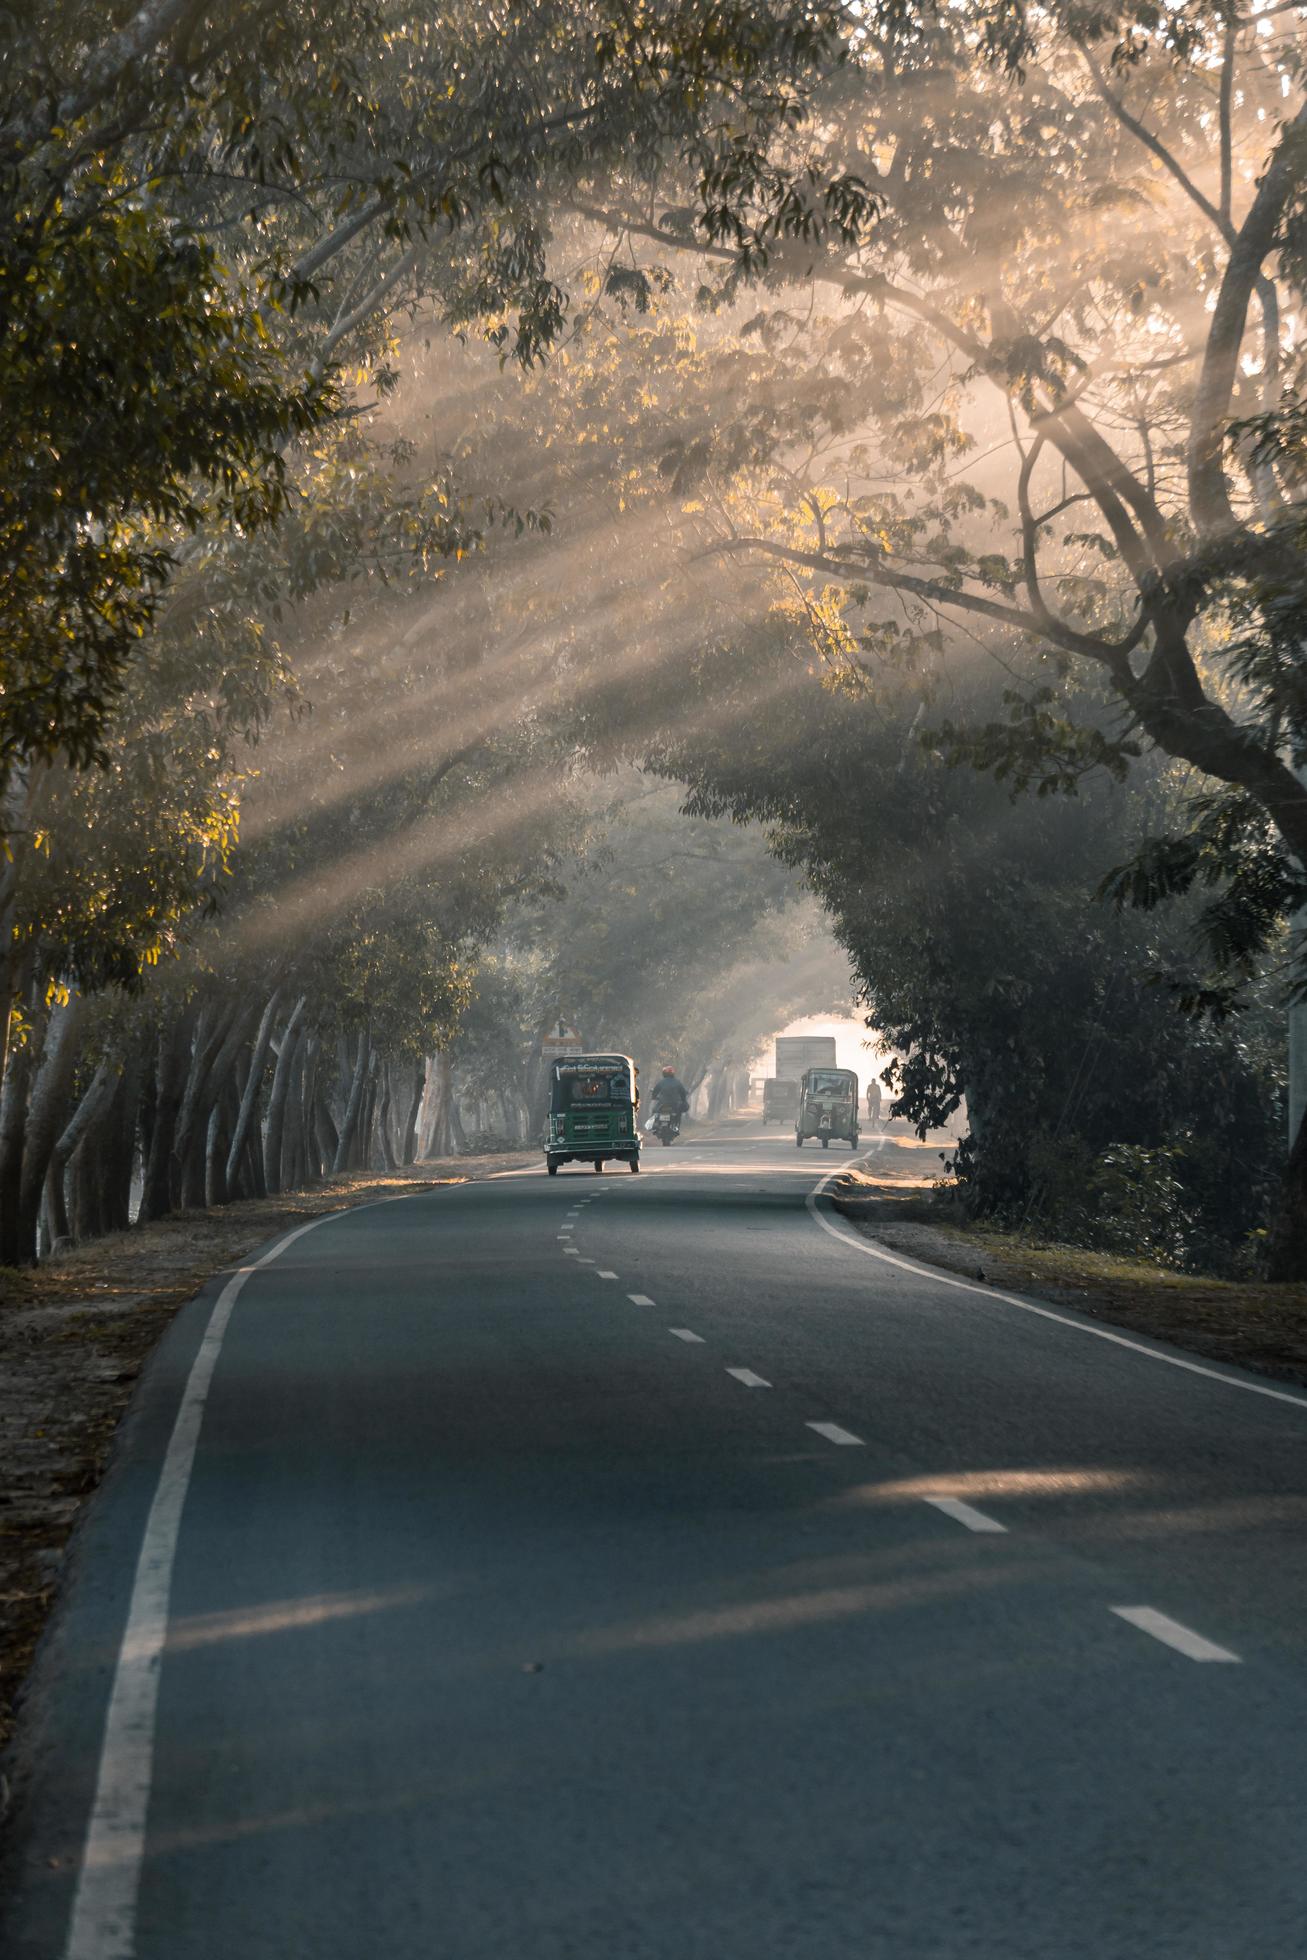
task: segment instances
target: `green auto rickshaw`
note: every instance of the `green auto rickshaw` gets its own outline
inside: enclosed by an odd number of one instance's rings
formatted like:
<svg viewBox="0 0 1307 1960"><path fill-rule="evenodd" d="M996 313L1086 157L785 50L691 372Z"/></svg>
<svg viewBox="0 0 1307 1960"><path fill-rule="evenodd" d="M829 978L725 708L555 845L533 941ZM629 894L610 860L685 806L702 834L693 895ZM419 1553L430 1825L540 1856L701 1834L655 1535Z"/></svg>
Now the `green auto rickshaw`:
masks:
<svg viewBox="0 0 1307 1960"><path fill-rule="evenodd" d="M637 1070L631 1058L621 1054L571 1055L553 1062L550 1081L550 1106L545 1144L547 1172L553 1176L564 1161L591 1162L596 1172L602 1171L606 1159L623 1159L633 1173L640 1170L640 1137L636 1117L638 1106Z"/></svg>
<svg viewBox="0 0 1307 1960"><path fill-rule="evenodd" d="M764 1125L772 1122L787 1123L795 1119L798 1110L799 1086L797 1081L787 1078L767 1078L763 1084L762 1121Z"/></svg>
<svg viewBox="0 0 1307 1960"><path fill-rule="evenodd" d="M796 1118L796 1145L801 1148L807 1137L819 1137L823 1147L828 1147L832 1137L840 1137L856 1148L858 1143L859 1093L858 1077L852 1071L828 1067L816 1067L808 1070L801 1079L798 1112Z"/></svg>

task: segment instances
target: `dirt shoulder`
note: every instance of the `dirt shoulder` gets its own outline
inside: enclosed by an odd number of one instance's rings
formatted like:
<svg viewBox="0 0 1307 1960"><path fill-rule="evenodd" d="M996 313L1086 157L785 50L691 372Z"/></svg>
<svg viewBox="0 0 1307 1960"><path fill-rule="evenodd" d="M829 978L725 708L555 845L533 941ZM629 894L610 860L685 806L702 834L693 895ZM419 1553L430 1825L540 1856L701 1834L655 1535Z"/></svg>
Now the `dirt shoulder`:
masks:
<svg viewBox="0 0 1307 1960"><path fill-rule="evenodd" d="M919 1140L894 1131L870 1161L841 1175L828 1189L838 1209L867 1236L904 1256L1083 1314L1216 1360L1307 1388L1307 1285L1232 1282L1193 1276L1146 1263L1017 1234L941 1221L929 1193L938 1174L941 1139Z"/></svg>
<svg viewBox="0 0 1307 1960"><path fill-rule="evenodd" d="M0 1747L11 1732L15 1700L56 1593L67 1540L77 1512L101 1479L113 1436L144 1362L173 1315L208 1279L269 1239L309 1219L388 1196L414 1193L539 1162L538 1151L436 1161L394 1174L339 1176L312 1190L189 1213L87 1244L30 1271L0 1270Z"/></svg>

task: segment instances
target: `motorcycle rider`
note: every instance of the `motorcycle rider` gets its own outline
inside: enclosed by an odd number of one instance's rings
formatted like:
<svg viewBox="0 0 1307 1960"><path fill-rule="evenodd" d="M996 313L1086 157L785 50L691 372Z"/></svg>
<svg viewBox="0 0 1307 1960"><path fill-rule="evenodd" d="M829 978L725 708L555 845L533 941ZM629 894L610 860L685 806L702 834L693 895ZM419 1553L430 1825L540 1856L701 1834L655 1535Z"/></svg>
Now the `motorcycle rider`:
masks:
<svg viewBox="0 0 1307 1960"><path fill-rule="evenodd" d="M678 1129L681 1117L690 1109L690 1098L671 1065L664 1065L659 1079L654 1086L651 1097L652 1115L646 1128L651 1131L657 1118L665 1109L671 1114Z"/></svg>

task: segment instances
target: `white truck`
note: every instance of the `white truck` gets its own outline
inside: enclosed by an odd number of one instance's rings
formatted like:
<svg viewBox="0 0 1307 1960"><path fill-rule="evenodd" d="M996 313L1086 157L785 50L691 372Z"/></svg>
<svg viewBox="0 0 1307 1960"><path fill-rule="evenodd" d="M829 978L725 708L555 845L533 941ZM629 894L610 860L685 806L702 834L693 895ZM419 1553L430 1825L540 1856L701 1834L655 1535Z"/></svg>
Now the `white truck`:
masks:
<svg viewBox="0 0 1307 1960"><path fill-rule="evenodd" d="M799 1037L777 1037L775 1044L775 1058L774 1077L798 1082L807 1070L814 1067L833 1067L838 1065L836 1040L834 1036L803 1036Z"/></svg>
<svg viewBox="0 0 1307 1960"><path fill-rule="evenodd" d="M777 1037L775 1044L775 1060L774 1075L763 1083L763 1124L793 1122L798 1109L799 1083L808 1068L837 1065L836 1042L834 1036L804 1036L800 1037Z"/></svg>

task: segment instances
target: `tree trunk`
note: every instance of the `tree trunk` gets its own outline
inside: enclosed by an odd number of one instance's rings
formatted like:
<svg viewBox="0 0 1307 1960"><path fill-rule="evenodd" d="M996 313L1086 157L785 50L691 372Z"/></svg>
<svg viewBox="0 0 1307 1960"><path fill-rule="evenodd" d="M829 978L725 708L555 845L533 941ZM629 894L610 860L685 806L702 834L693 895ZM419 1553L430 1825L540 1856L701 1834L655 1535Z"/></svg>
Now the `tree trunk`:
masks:
<svg viewBox="0 0 1307 1960"><path fill-rule="evenodd" d="M53 1165L47 1174L42 1221L45 1242L43 1247L38 1240L38 1257L45 1258L61 1244L71 1238L62 1173L56 1175Z"/></svg>
<svg viewBox="0 0 1307 1960"><path fill-rule="evenodd" d="M213 1063L219 1051L232 1013L207 1002L200 1010L195 1027L173 1145L173 1175L171 1181L171 1198L184 1209L203 1203L203 1149L207 1127L208 1103L205 1093Z"/></svg>
<svg viewBox="0 0 1307 1960"><path fill-rule="evenodd" d="M308 1036L305 1041L300 1086L300 1147L302 1158L301 1181L306 1184L318 1182L322 1174L322 1161L316 1121L317 1085L321 1046L317 1036Z"/></svg>
<svg viewBox="0 0 1307 1960"><path fill-rule="evenodd" d="M282 1149L287 1101L306 997L301 995L292 1010L282 1035L269 1103L267 1127L264 1140L264 1186L270 1195L282 1191Z"/></svg>
<svg viewBox="0 0 1307 1960"><path fill-rule="evenodd" d="M369 1059L369 1067L360 1117L356 1132L355 1144L351 1156L351 1168L357 1171L371 1171L374 1167L374 1146L379 1076L379 1059L374 1049Z"/></svg>
<svg viewBox="0 0 1307 1960"><path fill-rule="evenodd" d="M21 1223L21 1190L23 1147L27 1115L29 1087L33 1069L32 1042L19 1047L11 1047L0 1098L0 1267L20 1264L23 1254Z"/></svg>
<svg viewBox="0 0 1307 1960"><path fill-rule="evenodd" d="M74 1237L81 1243L127 1223L127 1196L119 1202L119 1190L115 1175L115 1159L123 1154L124 1108L129 1109L133 1130L135 1115L135 1072L129 1063L123 1073L113 1075L110 1092L93 1119L85 1125L69 1163L69 1207ZM130 1192L131 1152L127 1150L126 1191Z"/></svg>
<svg viewBox="0 0 1307 1960"><path fill-rule="evenodd" d="M267 1195L265 1180L261 1137L253 1127L246 1138L240 1174L239 1195L250 1198L262 1198Z"/></svg>
<svg viewBox="0 0 1307 1960"><path fill-rule="evenodd" d="M211 1115L231 1086L233 1071L256 1011L252 1003L238 1003L233 1009L220 1009L215 1030L218 1039L205 1044L206 1056L193 1092L188 1126L186 1106L179 1124L177 1153L181 1163L183 1179L182 1203L185 1208L207 1203L209 1184L207 1157ZM192 1085L188 1084L188 1097L192 1097ZM225 1149L222 1168L225 1173Z"/></svg>
<svg viewBox="0 0 1307 1960"><path fill-rule="evenodd" d="M219 1091L211 1109L206 1146L205 1187L205 1202L210 1209L230 1202L231 1193L227 1170L229 1159L229 1133L238 1109L237 1091L233 1079L219 1084Z"/></svg>
<svg viewBox="0 0 1307 1960"><path fill-rule="evenodd" d="M70 1161L84 1138L105 1119L118 1086L119 1077L116 1065L106 1059L100 1066L55 1145L47 1178L51 1187L52 1237L55 1241L71 1233L65 1186L65 1175Z"/></svg>
<svg viewBox="0 0 1307 1960"><path fill-rule="evenodd" d="M452 1066L448 1053L441 1050L431 1060L429 1132L424 1154L427 1158L445 1158L455 1154L461 1125L457 1125L457 1115L453 1089Z"/></svg>
<svg viewBox="0 0 1307 1960"><path fill-rule="evenodd" d="M390 1122L392 1105L391 1066L387 1063L382 1071L383 1087L377 1121L378 1139L383 1169L389 1172L395 1170L396 1166L390 1133Z"/></svg>
<svg viewBox="0 0 1307 1960"><path fill-rule="evenodd" d="M226 1175L228 1186L234 1186L246 1140L255 1124L257 1108L275 1016L280 1001L281 989L275 989L266 1004L255 1037L227 1160Z"/></svg>
<svg viewBox="0 0 1307 1960"><path fill-rule="evenodd" d="M111 1102L106 1131L107 1148L103 1152L102 1177L103 1229L110 1232L129 1230L131 1223L131 1195L136 1156L140 1066L139 1056L129 1047L117 1095Z"/></svg>
<svg viewBox="0 0 1307 1960"><path fill-rule="evenodd" d="M326 1088L319 1082L315 1090L314 1107L314 1123L321 1164L320 1176L324 1174L332 1167L339 1144L339 1135L327 1101Z"/></svg>
<svg viewBox="0 0 1307 1960"><path fill-rule="evenodd" d="M348 1169L355 1131L360 1121L371 1050L368 1033L365 1028L360 1034L349 1095L332 1165L333 1173L338 1174Z"/></svg>
<svg viewBox="0 0 1307 1960"><path fill-rule="evenodd" d="M285 1108L282 1153L282 1190L296 1190L303 1186L305 1173L305 1158L303 1144L303 1092L305 1057L307 1038L302 1037L297 1043L291 1071Z"/></svg>
<svg viewBox="0 0 1307 1960"><path fill-rule="evenodd" d="M18 1260L8 1263L34 1263L37 1256L37 1232L46 1179L66 1115L77 1059L79 1033L87 1011L85 998L77 994L64 1007L52 1007L39 1068L35 1071L22 1146L17 1232Z"/></svg>
<svg viewBox="0 0 1307 1960"><path fill-rule="evenodd" d="M69 1207L73 1237L79 1243L100 1236L103 1230L104 1209L102 1172L103 1156L102 1140L109 1123L110 1111L106 1110L99 1123L84 1137L69 1166ZM120 1086L115 1081L114 1094L115 1100Z"/></svg>
<svg viewBox="0 0 1307 1960"><path fill-rule="evenodd" d="M174 1145L190 1055L195 1016L193 1009L185 1008L158 1035L155 1065L154 1107L139 1217L144 1222L166 1215L172 1206Z"/></svg>
<svg viewBox="0 0 1307 1960"><path fill-rule="evenodd" d="M411 1165L415 1160L417 1125L424 1087L425 1071L420 1065L415 1072L413 1087L400 1141L400 1163L405 1166Z"/></svg>
<svg viewBox="0 0 1307 1960"><path fill-rule="evenodd" d="M1300 1121L1283 1179L1276 1213L1271 1226L1268 1254L1268 1272L1271 1279L1277 1281L1299 1281L1307 1279L1307 1112Z"/></svg>
<svg viewBox="0 0 1307 1960"><path fill-rule="evenodd" d="M142 1203L146 1170L151 1156L156 1119L157 1089L157 1075L154 1067L147 1061L141 1068L138 1113L139 1145L142 1182Z"/></svg>

